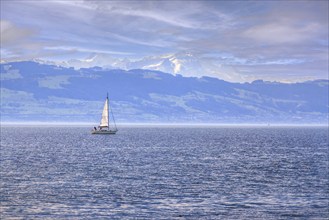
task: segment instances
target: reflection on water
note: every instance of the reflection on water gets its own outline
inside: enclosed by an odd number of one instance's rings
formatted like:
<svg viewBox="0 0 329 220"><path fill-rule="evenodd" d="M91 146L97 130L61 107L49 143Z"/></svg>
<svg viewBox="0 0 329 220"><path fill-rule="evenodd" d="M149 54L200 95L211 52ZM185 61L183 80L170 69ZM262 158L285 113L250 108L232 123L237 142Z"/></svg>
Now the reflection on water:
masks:
<svg viewBox="0 0 329 220"><path fill-rule="evenodd" d="M141 219L150 218L154 219L191 218L256 219L308 218L325 219L329 217L328 198L329 177L328 170L328 128L254 128L223 127L213 128L123 128L115 135L107 136L90 135L88 128L29 127L25 128L2 127L1 132L1 218L65 218L136 218Z"/></svg>

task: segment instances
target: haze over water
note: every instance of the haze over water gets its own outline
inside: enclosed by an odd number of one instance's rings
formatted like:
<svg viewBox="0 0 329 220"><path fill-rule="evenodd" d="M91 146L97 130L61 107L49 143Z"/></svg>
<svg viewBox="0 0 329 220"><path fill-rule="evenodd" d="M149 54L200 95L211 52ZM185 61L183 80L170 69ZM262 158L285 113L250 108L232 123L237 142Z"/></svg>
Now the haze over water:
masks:
<svg viewBox="0 0 329 220"><path fill-rule="evenodd" d="M220 219L328 219L329 215L328 133L328 127L124 127L114 136L99 136L90 134L89 128L57 127L7 127L1 127L1 183L0 191L1 197L1 218L56 219L82 218L93 219L102 218L123 219L197 219L201 218Z"/></svg>

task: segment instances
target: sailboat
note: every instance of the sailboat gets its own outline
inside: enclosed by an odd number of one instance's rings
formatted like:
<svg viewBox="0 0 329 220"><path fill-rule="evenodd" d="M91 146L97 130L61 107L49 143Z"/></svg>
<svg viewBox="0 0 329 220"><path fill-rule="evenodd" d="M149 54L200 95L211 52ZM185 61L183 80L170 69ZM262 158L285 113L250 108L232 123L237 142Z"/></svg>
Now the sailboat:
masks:
<svg viewBox="0 0 329 220"><path fill-rule="evenodd" d="M100 124L98 127L98 130L95 126L94 129L93 131L92 129L92 134L116 134L117 130L118 131L113 114L111 107L109 104L108 93L107 94L102 114L102 116ZM110 118L109 120L110 113L109 115L110 111L113 121L114 125L114 129L110 129Z"/></svg>

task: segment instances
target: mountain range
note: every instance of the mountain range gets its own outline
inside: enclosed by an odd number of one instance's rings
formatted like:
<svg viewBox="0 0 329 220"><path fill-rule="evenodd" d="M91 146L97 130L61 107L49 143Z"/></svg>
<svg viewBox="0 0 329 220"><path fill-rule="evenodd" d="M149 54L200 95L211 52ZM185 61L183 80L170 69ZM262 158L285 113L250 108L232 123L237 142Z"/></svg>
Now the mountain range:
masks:
<svg viewBox="0 0 329 220"><path fill-rule="evenodd" d="M75 68L29 61L6 63L1 63L1 122L30 121L75 122L99 122L106 95L108 91L112 109L118 122L163 123L284 123L298 124L313 123L328 124L328 98L329 80L317 80L298 83L283 83L258 80L248 83L234 83L211 77L189 77L176 74L164 73L170 69L174 71L182 67L172 56L159 60L159 67L153 65L154 61L136 65L145 67L135 69L131 66L123 66L119 63L107 68L93 67ZM184 62L194 62L192 57ZM196 63L195 68L200 64ZM187 69L183 71L191 71Z"/></svg>
<svg viewBox="0 0 329 220"><path fill-rule="evenodd" d="M191 76L198 77L206 75L207 76L217 76L219 72L223 69L223 66L218 64L218 59L215 63L208 57L202 57L195 53L185 52L179 52L181 53L170 54L166 54L155 56L146 56L140 59L116 58L106 54L92 54L88 57L84 59L71 59L67 61L52 62L40 60L35 60L36 62L41 63L55 65L59 65L65 67L73 67L76 69L85 68L89 68L97 66L100 66L107 69L121 69L125 70L138 69L142 69L159 71L174 74L172 75L180 74L184 76ZM226 57L226 62L229 62L230 57ZM226 77L226 73L221 76Z"/></svg>

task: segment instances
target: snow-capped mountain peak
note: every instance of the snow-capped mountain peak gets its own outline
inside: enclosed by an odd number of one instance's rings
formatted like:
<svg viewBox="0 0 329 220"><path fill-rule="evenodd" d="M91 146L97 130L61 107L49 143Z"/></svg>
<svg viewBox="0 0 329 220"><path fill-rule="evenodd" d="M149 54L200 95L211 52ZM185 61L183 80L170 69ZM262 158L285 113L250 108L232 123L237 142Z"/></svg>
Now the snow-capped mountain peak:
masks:
<svg viewBox="0 0 329 220"><path fill-rule="evenodd" d="M73 59L66 61L56 62L52 62L53 64L58 65L65 67L74 67L75 69L95 67L96 66L101 67L105 69L121 69L125 70L134 69L146 69L160 71L172 74L174 75L179 74L185 76L194 76L198 77L205 76L216 76L212 73L215 71L208 71L210 65L207 63L208 61L201 58L190 52L182 52L174 54L167 54L155 56L148 56L138 60L131 60L127 58L119 59L121 58L115 58L110 55L106 54L93 54L83 59Z"/></svg>

